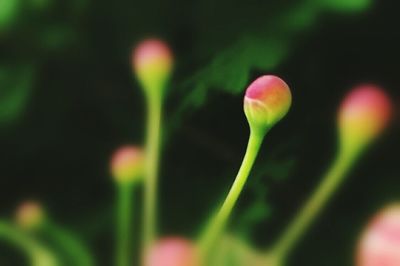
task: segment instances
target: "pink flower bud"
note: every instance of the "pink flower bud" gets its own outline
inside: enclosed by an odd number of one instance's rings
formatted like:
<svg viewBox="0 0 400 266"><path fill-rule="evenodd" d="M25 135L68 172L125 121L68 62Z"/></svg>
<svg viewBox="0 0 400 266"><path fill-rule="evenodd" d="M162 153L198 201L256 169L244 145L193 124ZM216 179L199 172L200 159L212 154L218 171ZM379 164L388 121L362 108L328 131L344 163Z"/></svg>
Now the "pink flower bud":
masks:
<svg viewBox="0 0 400 266"><path fill-rule="evenodd" d="M118 149L114 154L111 160L111 172L116 181L120 183L133 183L138 181L142 178L144 165L144 157L141 149L137 147L133 146L125 146Z"/></svg>
<svg viewBox="0 0 400 266"><path fill-rule="evenodd" d="M17 210L16 215L16 221L18 225L25 229L35 229L39 227L44 223L45 217L45 213L42 207L38 202L32 201L27 201L23 203L22 203Z"/></svg>
<svg viewBox="0 0 400 266"><path fill-rule="evenodd" d="M356 260L356 266L400 266L400 203L386 208L376 215L367 227L361 238L357 251Z"/></svg>
<svg viewBox="0 0 400 266"><path fill-rule="evenodd" d="M264 131L272 126L284 117L290 108L292 99L290 90L287 84L281 78L271 75L265 75L267 76L262 76L257 79L247 88L244 100L244 110L251 129Z"/></svg>
<svg viewBox="0 0 400 266"><path fill-rule="evenodd" d="M199 262L196 249L194 245L189 241L185 239L177 237L168 237L170 238L165 238L158 241L151 247L147 255L146 259L145 266L200 266Z"/></svg>
<svg viewBox="0 0 400 266"><path fill-rule="evenodd" d="M138 79L145 90L149 93L161 93L165 86L171 74L173 66L173 56L168 46L160 40L156 39L147 39L138 44L134 50L132 59L134 70Z"/></svg>
<svg viewBox="0 0 400 266"><path fill-rule="evenodd" d="M372 85L362 85L353 89L346 97L340 108L338 119L340 134L343 147L347 149L357 149L361 148L370 142L380 134L386 127L390 118L392 109L390 100L384 91L379 87Z"/></svg>

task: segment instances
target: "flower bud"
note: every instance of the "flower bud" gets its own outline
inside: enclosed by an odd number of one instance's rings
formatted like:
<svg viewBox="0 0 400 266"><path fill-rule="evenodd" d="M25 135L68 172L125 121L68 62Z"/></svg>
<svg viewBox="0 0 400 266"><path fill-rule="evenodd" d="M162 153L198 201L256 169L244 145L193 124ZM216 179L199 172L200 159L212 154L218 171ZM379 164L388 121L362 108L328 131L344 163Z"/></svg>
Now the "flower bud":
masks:
<svg viewBox="0 0 400 266"><path fill-rule="evenodd" d="M357 251L356 258L356 266L396 266L400 265L400 204L394 204L396 205L388 206L376 215L367 227L360 240Z"/></svg>
<svg viewBox="0 0 400 266"><path fill-rule="evenodd" d="M168 237L170 238L165 238L158 241L151 247L146 257L145 266L198 266L200 265L196 249L194 245L189 241L185 239L177 237Z"/></svg>
<svg viewBox="0 0 400 266"><path fill-rule="evenodd" d="M123 146L116 151L113 156L111 160L111 172L114 179L119 183L126 183L130 184L138 181L142 178L143 174L144 162L144 158L142 150L140 148L133 146Z"/></svg>
<svg viewBox="0 0 400 266"><path fill-rule="evenodd" d="M244 99L244 110L251 129L253 130L260 131L263 133L284 117L290 108L292 99L290 90L287 84L281 78L271 75L266 75L258 78L247 88Z"/></svg>
<svg viewBox="0 0 400 266"><path fill-rule="evenodd" d="M45 212L42 207L38 202L32 201L26 201L19 206L16 213L16 220L17 224L23 228L23 229L32 230L36 229L41 226L44 222L45 218Z"/></svg>
<svg viewBox="0 0 400 266"><path fill-rule="evenodd" d="M369 143L378 136L386 127L391 115L391 103L385 92L379 87L372 85L361 85L352 90L346 97L340 108L338 119L341 142L342 148L352 151L358 151Z"/></svg>
<svg viewBox="0 0 400 266"><path fill-rule="evenodd" d="M147 39L138 44L133 53L133 65L135 73L144 90L148 93L162 94L165 86L171 74L173 66L173 56L168 46L160 40L156 39Z"/></svg>

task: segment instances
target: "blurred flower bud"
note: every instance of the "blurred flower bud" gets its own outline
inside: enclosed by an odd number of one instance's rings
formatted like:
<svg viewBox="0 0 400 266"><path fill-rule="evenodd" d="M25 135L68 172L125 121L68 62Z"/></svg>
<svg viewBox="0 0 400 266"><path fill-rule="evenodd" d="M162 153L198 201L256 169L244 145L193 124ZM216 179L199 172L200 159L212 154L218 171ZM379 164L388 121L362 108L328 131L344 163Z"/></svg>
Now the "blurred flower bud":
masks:
<svg viewBox="0 0 400 266"><path fill-rule="evenodd" d="M247 88L244 100L244 110L251 129L259 131L263 133L284 117L290 108L292 99L290 90L287 84L281 78L271 75L265 75L267 76L262 76L257 79Z"/></svg>
<svg viewBox="0 0 400 266"><path fill-rule="evenodd" d="M338 120L342 147L348 151L358 151L368 144L380 134L386 127L391 115L391 103L385 92L379 87L372 85L362 85L353 89L346 97L340 108L339 113Z"/></svg>
<svg viewBox="0 0 400 266"><path fill-rule="evenodd" d="M147 39L138 44L133 53L133 65L136 76L146 92L147 93L163 93L163 90L171 74L173 66L173 56L171 51L165 43L157 39Z"/></svg>
<svg viewBox="0 0 400 266"><path fill-rule="evenodd" d="M144 156L142 151L140 148L133 146L123 146L116 151L112 157L111 162L111 172L113 177L118 183L129 184L134 183L138 181L142 178L143 174L144 162Z"/></svg>
<svg viewBox="0 0 400 266"><path fill-rule="evenodd" d="M44 222L45 220L45 212L42 207L38 202L32 201L26 201L19 206L16 213L16 220L17 224L23 228L23 229L32 230L39 228Z"/></svg>
<svg viewBox="0 0 400 266"><path fill-rule="evenodd" d="M170 238L165 238L158 241L151 247L147 255L146 259L145 266L198 266L200 265L195 246L189 241L185 239L177 237L168 237Z"/></svg>
<svg viewBox="0 0 400 266"><path fill-rule="evenodd" d="M360 240L357 251L356 258L356 266L396 266L400 265L400 204L399 204L389 206L376 215L367 227Z"/></svg>

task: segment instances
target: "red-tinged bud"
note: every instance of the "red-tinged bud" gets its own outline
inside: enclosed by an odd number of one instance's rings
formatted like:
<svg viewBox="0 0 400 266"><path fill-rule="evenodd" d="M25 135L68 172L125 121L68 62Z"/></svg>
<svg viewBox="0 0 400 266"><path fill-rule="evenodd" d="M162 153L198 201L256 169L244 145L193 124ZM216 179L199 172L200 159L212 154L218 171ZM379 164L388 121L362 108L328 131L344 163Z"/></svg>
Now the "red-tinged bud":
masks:
<svg viewBox="0 0 400 266"><path fill-rule="evenodd" d="M400 204L395 204L384 209L376 215L367 227L360 240L356 256L356 266L396 266L400 265Z"/></svg>
<svg viewBox="0 0 400 266"><path fill-rule="evenodd" d="M386 127L391 116L392 111L392 106L389 98L382 89L374 85L362 85L353 89L346 97L340 108L338 119L340 134L342 148L348 151L359 151L377 137Z"/></svg>
<svg viewBox="0 0 400 266"><path fill-rule="evenodd" d="M114 179L119 183L126 184L130 184L135 183L141 180L143 176L144 162L144 156L142 151L140 148L133 146L125 146L118 149L114 154L111 160L111 172Z"/></svg>
<svg viewBox="0 0 400 266"><path fill-rule="evenodd" d="M257 79L247 88L244 100L244 110L250 126L251 130L254 130L263 133L284 117L287 113L291 105L292 98L290 90L287 84L281 78L271 75L265 75L267 76L262 76Z"/></svg>
<svg viewBox="0 0 400 266"><path fill-rule="evenodd" d="M23 228L23 229L32 230L39 228L44 222L45 220L45 212L42 207L38 202L32 201L26 201L19 206L16 213L16 220L17 224Z"/></svg>
<svg viewBox="0 0 400 266"><path fill-rule="evenodd" d="M146 93L157 94L162 94L169 79L173 68L173 56L170 49L163 41L156 39L147 39L138 44L134 50L132 60L135 73L138 79Z"/></svg>
<svg viewBox="0 0 400 266"><path fill-rule="evenodd" d="M195 245L191 242L185 239L177 237L169 237L160 240L155 243L150 249L146 257L145 266L200 266L198 255Z"/></svg>

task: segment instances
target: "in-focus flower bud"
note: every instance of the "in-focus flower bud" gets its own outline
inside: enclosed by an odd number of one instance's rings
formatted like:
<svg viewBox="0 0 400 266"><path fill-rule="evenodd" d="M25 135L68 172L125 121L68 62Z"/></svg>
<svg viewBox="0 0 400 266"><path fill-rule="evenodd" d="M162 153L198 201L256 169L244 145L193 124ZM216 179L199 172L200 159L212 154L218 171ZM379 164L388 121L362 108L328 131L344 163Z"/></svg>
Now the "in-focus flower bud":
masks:
<svg viewBox="0 0 400 266"><path fill-rule="evenodd" d="M32 230L39 228L44 222L45 220L45 212L42 207L38 202L32 201L26 201L19 206L16 213L16 220L17 224L23 228L23 229Z"/></svg>
<svg viewBox="0 0 400 266"><path fill-rule="evenodd" d="M358 151L363 148L379 135L386 127L390 118L392 109L390 100L384 91L380 88L374 85L362 85L353 89L346 97L340 108L338 119L340 134L342 148L351 151Z"/></svg>
<svg viewBox="0 0 400 266"><path fill-rule="evenodd" d="M167 45L163 41L156 39L147 39L137 45L133 52L133 65L135 73L144 90L148 93L162 94L168 80L171 74L173 66L173 56L171 51Z"/></svg>
<svg viewBox="0 0 400 266"><path fill-rule="evenodd" d="M244 110L251 129L265 133L265 131L271 127L285 116L290 108L292 99L290 90L287 84L281 78L271 75L266 75L258 78L247 88L244 100Z"/></svg>
<svg viewBox="0 0 400 266"><path fill-rule="evenodd" d="M185 239L177 237L168 237L155 242L153 246L150 249L146 257L145 266L198 266L200 265L196 249L193 243Z"/></svg>
<svg viewBox="0 0 400 266"><path fill-rule="evenodd" d="M400 265L400 204L397 204L389 206L376 215L367 227L360 240L357 251L356 258L356 266L396 266Z"/></svg>
<svg viewBox="0 0 400 266"><path fill-rule="evenodd" d="M143 175L144 161L144 156L142 151L140 148L133 146L125 146L118 149L114 154L111 161L111 172L114 179L119 183L125 183L129 184L137 182L141 179Z"/></svg>

